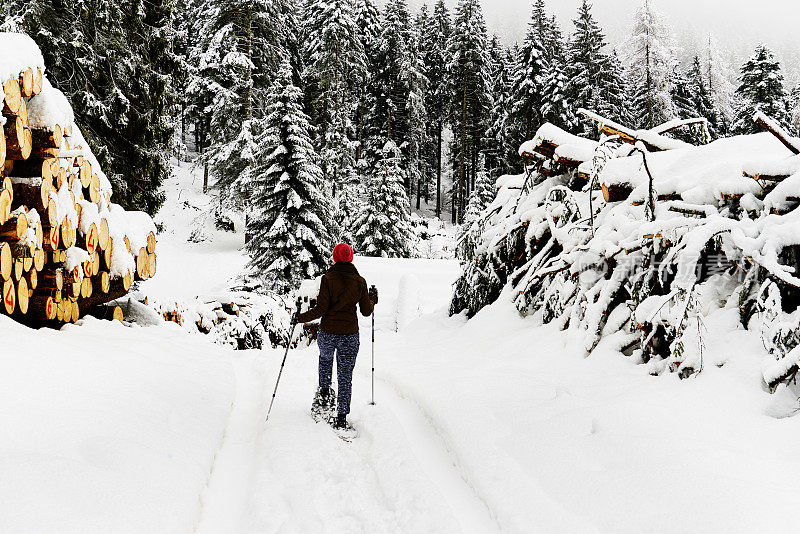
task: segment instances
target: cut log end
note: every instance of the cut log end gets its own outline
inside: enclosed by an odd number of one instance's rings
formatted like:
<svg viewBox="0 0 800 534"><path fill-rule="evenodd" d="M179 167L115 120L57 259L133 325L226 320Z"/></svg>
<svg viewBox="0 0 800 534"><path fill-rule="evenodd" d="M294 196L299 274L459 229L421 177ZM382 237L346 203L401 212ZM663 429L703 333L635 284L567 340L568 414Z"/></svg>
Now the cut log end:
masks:
<svg viewBox="0 0 800 534"><path fill-rule="evenodd" d="M0 280L5 281L9 280L11 278L13 267L12 251L8 243L2 242L0 245Z"/></svg>
<svg viewBox="0 0 800 534"><path fill-rule="evenodd" d="M29 68L20 73L18 84L19 83L21 95L24 97L30 97L34 95L34 72L32 68Z"/></svg>
<svg viewBox="0 0 800 534"><path fill-rule="evenodd" d="M13 314L16 308L16 290L14 284L11 280L6 280L3 284L3 289L2 293L3 299L3 304L6 314L10 315Z"/></svg>
<svg viewBox="0 0 800 534"><path fill-rule="evenodd" d="M17 284L17 308L19 312L24 315L28 313L29 296L29 290L26 278L22 277Z"/></svg>
<svg viewBox="0 0 800 534"><path fill-rule="evenodd" d="M8 218L4 225L0 225L0 239L15 241L21 239L28 227L28 222L27 217L24 212L19 212Z"/></svg>
<svg viewBox="0 0 800 534"><path fill-rule="evenodd" d="M14 78L10 78L4 82L3 87L4 96L3 113L13 115L17 115L19 112L23 102L20 87L19 80Z"/></svg>

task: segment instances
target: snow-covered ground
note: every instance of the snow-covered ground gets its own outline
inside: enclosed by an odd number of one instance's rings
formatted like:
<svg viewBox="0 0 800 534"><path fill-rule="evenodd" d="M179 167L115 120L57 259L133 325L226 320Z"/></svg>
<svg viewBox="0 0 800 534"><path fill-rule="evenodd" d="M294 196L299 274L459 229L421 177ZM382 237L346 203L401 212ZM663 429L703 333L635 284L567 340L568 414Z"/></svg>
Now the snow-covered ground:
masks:
<svg viewBox="0 0 800 534"><path fill-rule="evenodd" d="M0 317L0 532L197 532L214 533L331 532L796 532L793 508L800 495L799 419L775 417L790 413L795 399L772 397L760 389L759 351L764 349L736 327L736 313L723 310L708 318L724 336L706 340L711 362L735 351L739 356L720 368L710 365L697 378L681 381L674 374L658 377L602 346L587 359L580 339L521 318L505 296L470 320L445 314L458 263L446 260L383 260L356 258L356 267L382 294L377 311L375 406L370 405L370 319L362 318L362 349L355 372L352 420L361 435L350 445L339 440L326 425L313 423L308 412L316 384L317 347L290 351L269 423L263 421L283 356L282 350L233 352L170 324L134 329L90 319L60 331L32 331ZM224 290L244 265L240 234L214 233L206 244L187 244L188 218L176 199L178 190L200 202L188 171L179 173L159 221L166 227L159 241L159 273L142 288L156 298L183 297Z"/></svg>

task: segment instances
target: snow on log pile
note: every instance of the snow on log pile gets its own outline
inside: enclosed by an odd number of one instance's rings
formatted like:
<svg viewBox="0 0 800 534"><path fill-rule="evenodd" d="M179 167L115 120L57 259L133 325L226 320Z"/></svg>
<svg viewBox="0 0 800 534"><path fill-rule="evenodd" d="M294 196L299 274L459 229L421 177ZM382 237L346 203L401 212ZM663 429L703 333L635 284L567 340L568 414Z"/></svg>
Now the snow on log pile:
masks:
<svg viewBox="0 0 800 534"><path fill-rule="evenodd" d="M499 178L497 198L467 232L460 245L461 257L467 261L451 301L451 312L472 315L507 291L521 314L580 333L589 354L602 342L651 367L653 375L670 370L685 378L702 370L704 318L714 309L729 309L738 314L742 327L760 336L771 357L764 363L763 379L771 389L794 378L800 369L800 159L800 143L761 113L753 119L770 132L724 139L694 147L663 135L675 127L703 124L702 119L667 125L647 132L635 131L585 112L600 124L601 137L592 154L583 154L577 167L556 162L562 145L570 155L589 143L547 124L520 151L529 166L525 175Z"/></svg>
<svg viewBox="0 0 800 534"><path fill-rule="evenodd" d="M119 311L97 310L97 306L124 295L135 281L152 277L156 271L156 230L151 218L145 213L126 211L112 202L112 187L74 121L73 112L64 95L47 81L41 53L33 41L23 34L0 33L0 74L2 114L0 133L0 285L2 292L0 311L30 325L56 325L75 321L87 312L119 319Z"/></svg>

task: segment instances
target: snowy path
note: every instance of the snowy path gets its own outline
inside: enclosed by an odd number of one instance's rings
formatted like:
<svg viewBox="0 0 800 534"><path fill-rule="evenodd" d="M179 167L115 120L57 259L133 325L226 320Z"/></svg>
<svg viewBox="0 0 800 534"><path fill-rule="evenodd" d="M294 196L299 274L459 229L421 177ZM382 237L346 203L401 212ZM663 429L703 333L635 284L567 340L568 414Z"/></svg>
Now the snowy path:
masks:
<svg viewBox="0 0 800 534"><path fill-rule="evenodd" d="M368 329L364 328L362 349L355 378L356 397L351 418L362 433L353 444L342 443L326 425L313 423L307 411L316 382L316 348L291 351L270 423L264 423L263 416L283 356L279 350L245 353L235 361L238 391L224 443L217 456L211 481L203 497L203 511L197 532L243 531L260 532L321 530L327 532L359 531L368 532L491 532L500 530L486 505L462 475L433 421L416 405L383 378L377 382L377 406L367 405L370 385ZM377 324L393 325L396 296L389 286ZM382 274L385 285L399 287L399 281ZM379 330L378 345L387 336ZM423 261L415 266L429 268Z"/></svg>

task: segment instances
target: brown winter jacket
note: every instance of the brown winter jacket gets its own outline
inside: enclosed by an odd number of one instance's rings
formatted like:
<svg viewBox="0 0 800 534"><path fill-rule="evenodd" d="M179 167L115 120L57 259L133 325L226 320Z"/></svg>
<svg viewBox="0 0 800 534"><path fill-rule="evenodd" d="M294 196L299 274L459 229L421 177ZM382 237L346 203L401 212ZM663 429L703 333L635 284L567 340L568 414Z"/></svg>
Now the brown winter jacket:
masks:
<svg viewBox="0 0 800 534"><path fill-rule="evenodd" d="M355 306L359 304L362 315L368 316L373 312L374 306L369 296L366 281L358 272L352 263L339 262L334 265L323 275L317 301L316 307L298 316L298 321L303 323L313 321L321 317L320 330L330 334L354 334L360 330Z"/></svg>

